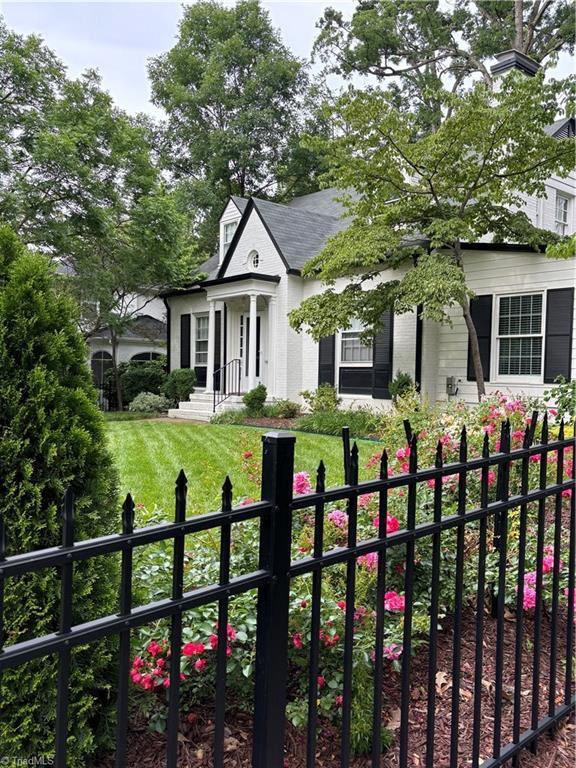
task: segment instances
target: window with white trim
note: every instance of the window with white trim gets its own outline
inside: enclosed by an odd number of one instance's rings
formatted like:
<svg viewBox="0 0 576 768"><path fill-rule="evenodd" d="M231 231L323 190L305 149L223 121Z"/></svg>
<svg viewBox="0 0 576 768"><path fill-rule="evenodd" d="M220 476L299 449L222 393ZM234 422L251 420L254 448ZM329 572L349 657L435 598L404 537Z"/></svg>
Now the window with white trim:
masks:
<svg viewBox="0 0 576 768"><path fill-rule="evenodd" d="M540 376L542 372L543 346L543 297L542 293L504 296L499 297L498 324L498 374L502 376Z"/></svg>
<svg viewBox="0 0 576 768"><path fill-rule="evenodd" d="M569 199L567 196L556 193L555 208L555 229L556 233L563 236L567 234L568 230L568 221Z"/></svg>
<svg viewBox="0 0 576 768"><path fill-rule="evenodd" d="M223 226L223 254L225 255L230 245L238 225L237 220L232 222L226 223Z"/></svg>
<svg viewBox="0 0 576 768"><path fill-rule="evenodd" d="M208 337L209 319L207 315L196 315L195 330L195 366L206 366L208 361Z"/></svg>
<svg viewBox="0 0 576 768"><path fill-rule="evenodd" d="M352 323L349 329L341 331L341 354L340 359L341 363L359 363L372 364L373 352L372 344L367 345L361 341L360 337L364 327L356 318Z"/></svg>

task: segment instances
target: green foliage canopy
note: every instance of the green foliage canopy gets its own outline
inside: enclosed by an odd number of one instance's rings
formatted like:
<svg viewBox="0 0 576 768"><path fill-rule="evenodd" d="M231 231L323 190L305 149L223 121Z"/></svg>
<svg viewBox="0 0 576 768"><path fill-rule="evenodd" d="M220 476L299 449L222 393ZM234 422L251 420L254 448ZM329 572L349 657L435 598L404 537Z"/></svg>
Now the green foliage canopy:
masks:
<svg viewBox="0 0 576 768"><path fill-rule="evenodd" d="M180 202L194 212L194 231L199 237L198 245L207 258L212 254L217 233L217 222L227 199L232 195L279 196L284 191L298 195L318 188L314 182L321 164L310 151L299 147L298 138L304 120L310 132L321 128L310 106L311 95L304 66L285 46L257 0L241 0L232 7L225 7L212 0L203 0L185 7L176 44L170 51L152 60L150 71L153 102L165 110L168 118L164 133L164 162L177 180Z"/></svg>
<svg viewBox="0 0 576 768"><path fill-rule="evenodd" d="M339 10L327 7L319 24L320 32L314 49L328 64L329 69L345 77L358 73L388 80L397 108L417 114L420 129L425 132L438 126L442 118L442 103L437 94L448 81L453 92L462 92L471 79L481 78L489 87L493 84L489 66L489 58L507 49L515 48L546 67L555 63L559 51L573 53L576 33L574 22L575 7L573 0L459 0L448 4L433 0L359 0L350 20Z"/></svg>
<svg viewBox="0 0 576 768"><path fill-rule="evenodd" d="M491 237L496 242L524 243L536 248L559 239L555 234L536 228L522 210L524 195L545 195L545 182L552 174L567 175L573 167L574 139L554 139L543 129L554 121L560 102L572 109L570 82L545 82L543 72L531 79L512 71L495 91L480 82L464 95L442 92L445 119L435 132L419 136L418 115L400 112L391 93L373 90L345 93L333 113L337 134L328 147L332 165L326 181L337 188L356 190L357 195L346 198L352 226L331 238L322 252L305 265L304 276L320 278L328 288L323 294L306 299L289 317L297 331L306 325L316 340L348 326L355 316L364 322L370 337L385 309L392 308L399 314L422 304L422 316L441 322L450 321L446 308L460 304L469 327L469 296L462 263L462 244ZM379 277L383 269L392 269L392 279L381 283ZM335 281L345 276L348 282L343 291L336 290Z"/></svg>

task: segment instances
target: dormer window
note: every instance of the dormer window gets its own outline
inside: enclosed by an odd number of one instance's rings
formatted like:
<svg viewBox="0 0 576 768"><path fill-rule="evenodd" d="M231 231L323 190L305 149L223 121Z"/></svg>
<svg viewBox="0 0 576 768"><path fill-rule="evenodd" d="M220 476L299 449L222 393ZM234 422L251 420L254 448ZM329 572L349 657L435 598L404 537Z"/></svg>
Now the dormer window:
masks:
<svg viewBox="0 0 576 768"><path fill-rule="evenodd" d="M232 222L226 223L223 226L223 255L226 255L228 249L230 245L238 225L237 220Z"/></svg>
<svg viewBox="0 0 576 768"><path fill-rule="evenodd" d="M568 197L557 193L556 195L555 208L555 227L556 233L562 236L566 235L568 231L568 213L569 201Z"/></svg>

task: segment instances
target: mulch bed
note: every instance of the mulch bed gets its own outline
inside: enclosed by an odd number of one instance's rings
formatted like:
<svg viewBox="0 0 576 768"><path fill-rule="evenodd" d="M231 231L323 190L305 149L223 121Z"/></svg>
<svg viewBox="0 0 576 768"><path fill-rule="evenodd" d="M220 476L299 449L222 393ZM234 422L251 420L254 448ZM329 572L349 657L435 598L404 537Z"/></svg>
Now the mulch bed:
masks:
<svg viewBox="0 0 576 768"><path fill-rule="evenodd" d="M453 632L447 623L437 643L438 673L436 679L435 764L438 768L448 768L450 755ZM459 755L458 768L469 768L471 761L473 710L475 635L474 612L470 610L464 614L461 636L462 655L460 693ZM411 682L409 768L421 768L425 763L427 678L427 651L420 651L413 660ZM572 722L560 724L553 740L546 736L540 739L536 756L525 750L518 761L519 768L574 768L576 761L576 728ZM213 723L209 712L198 712L195 723L182 722L178 768L212 768ZM485 619L481 733L481 757L486 760L491 756L494 718L494 693L496 642L496 622L487 615ZM144 722L130 725L128 768L165 768L165 736L149 732ZM227 768L251 768L251 719L244 713L230 713L227 725L225 764ZM514 679L514 649L516 626L514 616L510 615L505 622L502 728L501 733L503 748L511 741L513 711L512 686ZM526 617L524 624L521 699L521 731L529 727L532 701L533 621ZM337 726L323 721L318 737L317 768L338 768L340 735ZM399 727L399 676L392 671L385 679L383 724L397 735ZM285 768L305 768L306 732L287 725L285 752ZM545 615L542 622L540 697L540 718L546 714L548 701L550 619ZM380 768L399 768L398 745L393 745L381 758ZM558 621L558 659L564 659L566 646L566 618L563 614ZM560 705L564 688L564 673L561 660L558 666L556 702ZM353 759L350 768L370 768L371 762L366 756ZM92 768L113 768L113 756L92 763Z"/></svg>

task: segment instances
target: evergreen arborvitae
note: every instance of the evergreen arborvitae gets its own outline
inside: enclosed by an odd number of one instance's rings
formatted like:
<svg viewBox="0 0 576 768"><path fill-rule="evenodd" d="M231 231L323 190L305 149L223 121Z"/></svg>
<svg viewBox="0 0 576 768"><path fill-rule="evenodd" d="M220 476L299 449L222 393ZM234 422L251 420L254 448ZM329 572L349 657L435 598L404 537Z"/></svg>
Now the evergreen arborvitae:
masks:
<svg viewBox="0 0 576 768"><path fill-rule="evenodd" d="M87 365L87 348L77 326L77 309L60 287L46 257L26 250L7 226L0 226L0 513L5 523L8 556L61 544L60 504L66 488L71 485L76 494L75 541L119 531L116 473L106 447L103 425ZM54 654L5 671L1 678L0 756L21 757L53 755L57 667L57 658ZM86 757L102 744L104 715L115 676L114 640L73 649L69 711L68 768L86 765ZM60 574L53 568L5 581L5 646L58 630ZM117 559L109 556L74 564L74 624L116 612L118 591Z"/></svg>

